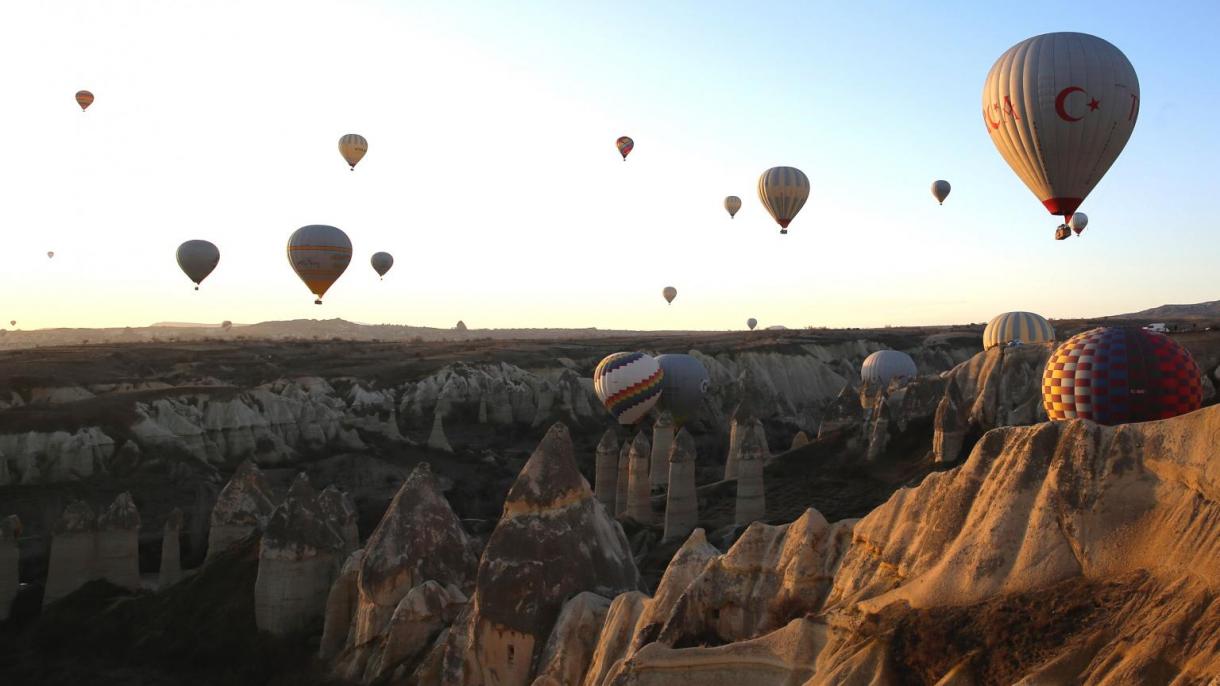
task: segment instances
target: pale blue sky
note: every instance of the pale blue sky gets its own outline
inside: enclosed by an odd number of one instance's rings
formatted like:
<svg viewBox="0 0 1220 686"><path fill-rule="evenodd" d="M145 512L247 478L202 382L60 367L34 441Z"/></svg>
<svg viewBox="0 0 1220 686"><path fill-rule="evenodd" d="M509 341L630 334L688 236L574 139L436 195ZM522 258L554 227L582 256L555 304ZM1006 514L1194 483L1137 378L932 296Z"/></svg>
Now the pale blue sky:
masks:
<svg viewBox="0 0 1220 686"><path fill-rule="evenodd" d="M122 1L0 4L0 60L12 67L0 75L11 142L0 162L0 223L8 239L0 319L19 319L23 328L338 316L359 321L449 326L460 317L474 327L740 328L749 315L769 324L846 326L981 321L1002 310L1029 309L1054 317L1109 314L1162 304L1220 299L1220 251L1212 208L1216 167L1220 12L1207 2L1156 7L1151 3L809 3L583 3ZM1126 151L1082 206L1092 220L1082 239L1050 240L1056 222L1009 169L989 141L979 113L982 82L993 61L1012 44L1040 32L1093 32L1124 50L1140 77L1142 113ZM356 246L353 264L319 308L287 266L282 244L295 227L328 222L346 230ZM799 166L814 184L812 197L784 238L758 203L754 187L759 172L780 163ZM174 247L192 237L220 244L222 263L197 294L173 262ZM371 151L353 174L342 164L334 142L349 131L367 136ZM376 250L392 251L398 263L380 283L366 262ZM927 189L936 177L951 180L954 192L941 208ZM637 145L627 164L619 161L612 141L626 133ZM82 116L71 97L79 87L95 91L95 106ZM719 204L726 194L739 194L746 204L731 222ZM680 290L670 307L659 296L665 284Z"/></svg>

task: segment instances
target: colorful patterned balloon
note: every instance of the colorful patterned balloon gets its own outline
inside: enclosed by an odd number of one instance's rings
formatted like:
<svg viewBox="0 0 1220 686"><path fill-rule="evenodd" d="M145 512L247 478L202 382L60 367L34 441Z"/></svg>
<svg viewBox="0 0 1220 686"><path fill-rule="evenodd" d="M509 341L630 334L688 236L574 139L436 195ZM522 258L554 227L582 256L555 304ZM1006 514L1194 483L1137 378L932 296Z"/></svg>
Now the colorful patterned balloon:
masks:
<svg viewBox="0 0 1220 686"><path fill-rule="evenodd" d="M627 136L622 136L617 139L616 146L625 162L629 153L633 150L634 144L633 139Z"/></svg>
<svg viewBox="0 0 1220 686"><path fill-rule="evenodd" d="M89 90L80 90L75 95L75 100L84 112L94 101L94 96Z"/></svg>
<svg viewBox="0 0 1220 686"><path fill-rule="evenodd" d="M983 345L985 350L1017 341L1023 344L1041 343L1055 340L1055 331L1046 319L1034 313L1026 312L1008 312L995 316L987 325L983 334Z"/></svg>
<svg viewBox="0 0 1220 686"><path fill-rule="evenodd" d="M657 360L644 353L636 352L619 352L607 356L597 365L593 376L595 393L610 413L623 425L637 424L656 404L661 396L664 373Z"/></svg>
<svg viewBox="0 0 1220 686"><path fill-rule="evenodd" d="M1043 401L1049 418L1053 420L1080 418L1107 425L1164 419L1194 411L1202 405L1202 387L1200 369L1187 350L1168 336L1136 327L1100 327L1076 335L1059 347L1049 359L1043 375Z"/></svg>

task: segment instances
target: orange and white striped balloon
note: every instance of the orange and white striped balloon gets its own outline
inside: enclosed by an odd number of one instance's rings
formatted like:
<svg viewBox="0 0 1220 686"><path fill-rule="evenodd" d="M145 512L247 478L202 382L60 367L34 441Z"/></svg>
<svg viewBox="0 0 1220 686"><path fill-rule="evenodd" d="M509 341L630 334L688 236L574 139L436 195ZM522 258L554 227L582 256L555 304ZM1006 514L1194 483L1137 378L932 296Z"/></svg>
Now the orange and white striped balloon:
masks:
<svg viewBox="0 0 1220 686"><path fill-rule="evenodd" d="M760 177L758 183L758 193L761 202L781 228L781 234L786 234L788 226L807 201L810 191L810 181L802 171L794 167L780 166L766 170Z"/></svg>
<svg viewBox="0 0 1220 686"><path fill-rule="evenodd" d="M349 265L352 255L352 243L344 232L336 227L324 225L308 225L297 230L290 237L287 246L287 256L291 266L298 276L317 297L316 304L322 304L321 298L344 272Z"/></svg>
<svg viewBox="0 0 1220 686"><path fill-rule="evenodd" d="M1064 32L1039 35L1020 42L1001 55L987 75L982 94L982 113L989 136L1004 160L1053 215L1063 215L1065 224L1121 153L1134 128L1140 108L1140 91L1136 71L1122 52L1107 41L1089 34Z"/></svg>

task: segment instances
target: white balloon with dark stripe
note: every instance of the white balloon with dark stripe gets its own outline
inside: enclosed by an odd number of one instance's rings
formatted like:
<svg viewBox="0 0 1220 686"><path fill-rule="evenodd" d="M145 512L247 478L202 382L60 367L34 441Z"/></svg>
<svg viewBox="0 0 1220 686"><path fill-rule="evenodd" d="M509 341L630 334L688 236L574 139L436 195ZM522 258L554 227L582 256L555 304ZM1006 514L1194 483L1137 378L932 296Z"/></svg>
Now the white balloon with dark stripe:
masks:
<svg viewBox="0 0 1220 686"><path fill-rule="evenodd" d="M1038 314L1020 311L1014 311L996 315L986 326L983 335L983 344L984 350L1015 343L1022 344L1031 344L1055 341L1055 331L1049 322Z"/></svg>
<svg viewBox="0 0 1220 686"><path fill-rule="evenodd" d="M861 370L862 381L867 385L885 387L895 380L906 380L913 379L919 374L914 360L904 352L892 350L882 350L873 353L864 360Z"/></svg>

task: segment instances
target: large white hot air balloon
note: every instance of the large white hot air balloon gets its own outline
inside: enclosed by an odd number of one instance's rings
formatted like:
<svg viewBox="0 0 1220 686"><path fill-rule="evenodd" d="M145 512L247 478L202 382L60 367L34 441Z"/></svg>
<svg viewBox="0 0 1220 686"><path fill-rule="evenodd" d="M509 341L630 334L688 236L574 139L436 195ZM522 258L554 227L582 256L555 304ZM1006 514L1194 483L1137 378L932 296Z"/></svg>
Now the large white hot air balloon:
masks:
<svg viewBox="0 0 1220 686"><path fill-rule="evenodd" d="M992 141L1009 166L1053 215L1062 215L1066 226L1082 202L1118 157L1133 131L1141 104L1137 74L1123 53L1110 43L1092 35L1066 32L1045 34L1022 41L1001 55L988 73L982 93L983 118Z"/></svg>
<svg viewBox="0 0 1220 686"><path fill-rule="evenodd" d="M309 225L296 230L289 239L287 246L287 255L291 266L298 276L317 297L315 304L322 304L321 298L346 269L350 262L352 253L352 243L343 231L335 227L326 225Z"/></svg>
<svg viewBox="0 0 1220 686"><path fill-rule="evenodd" d="M861 369L861 377L864 384L883 387L888 386L891 381L897 379L914 379L918 374L916 365L912 358L904 352L892 350L880 350L871 354L863 361Z"/></svg>

